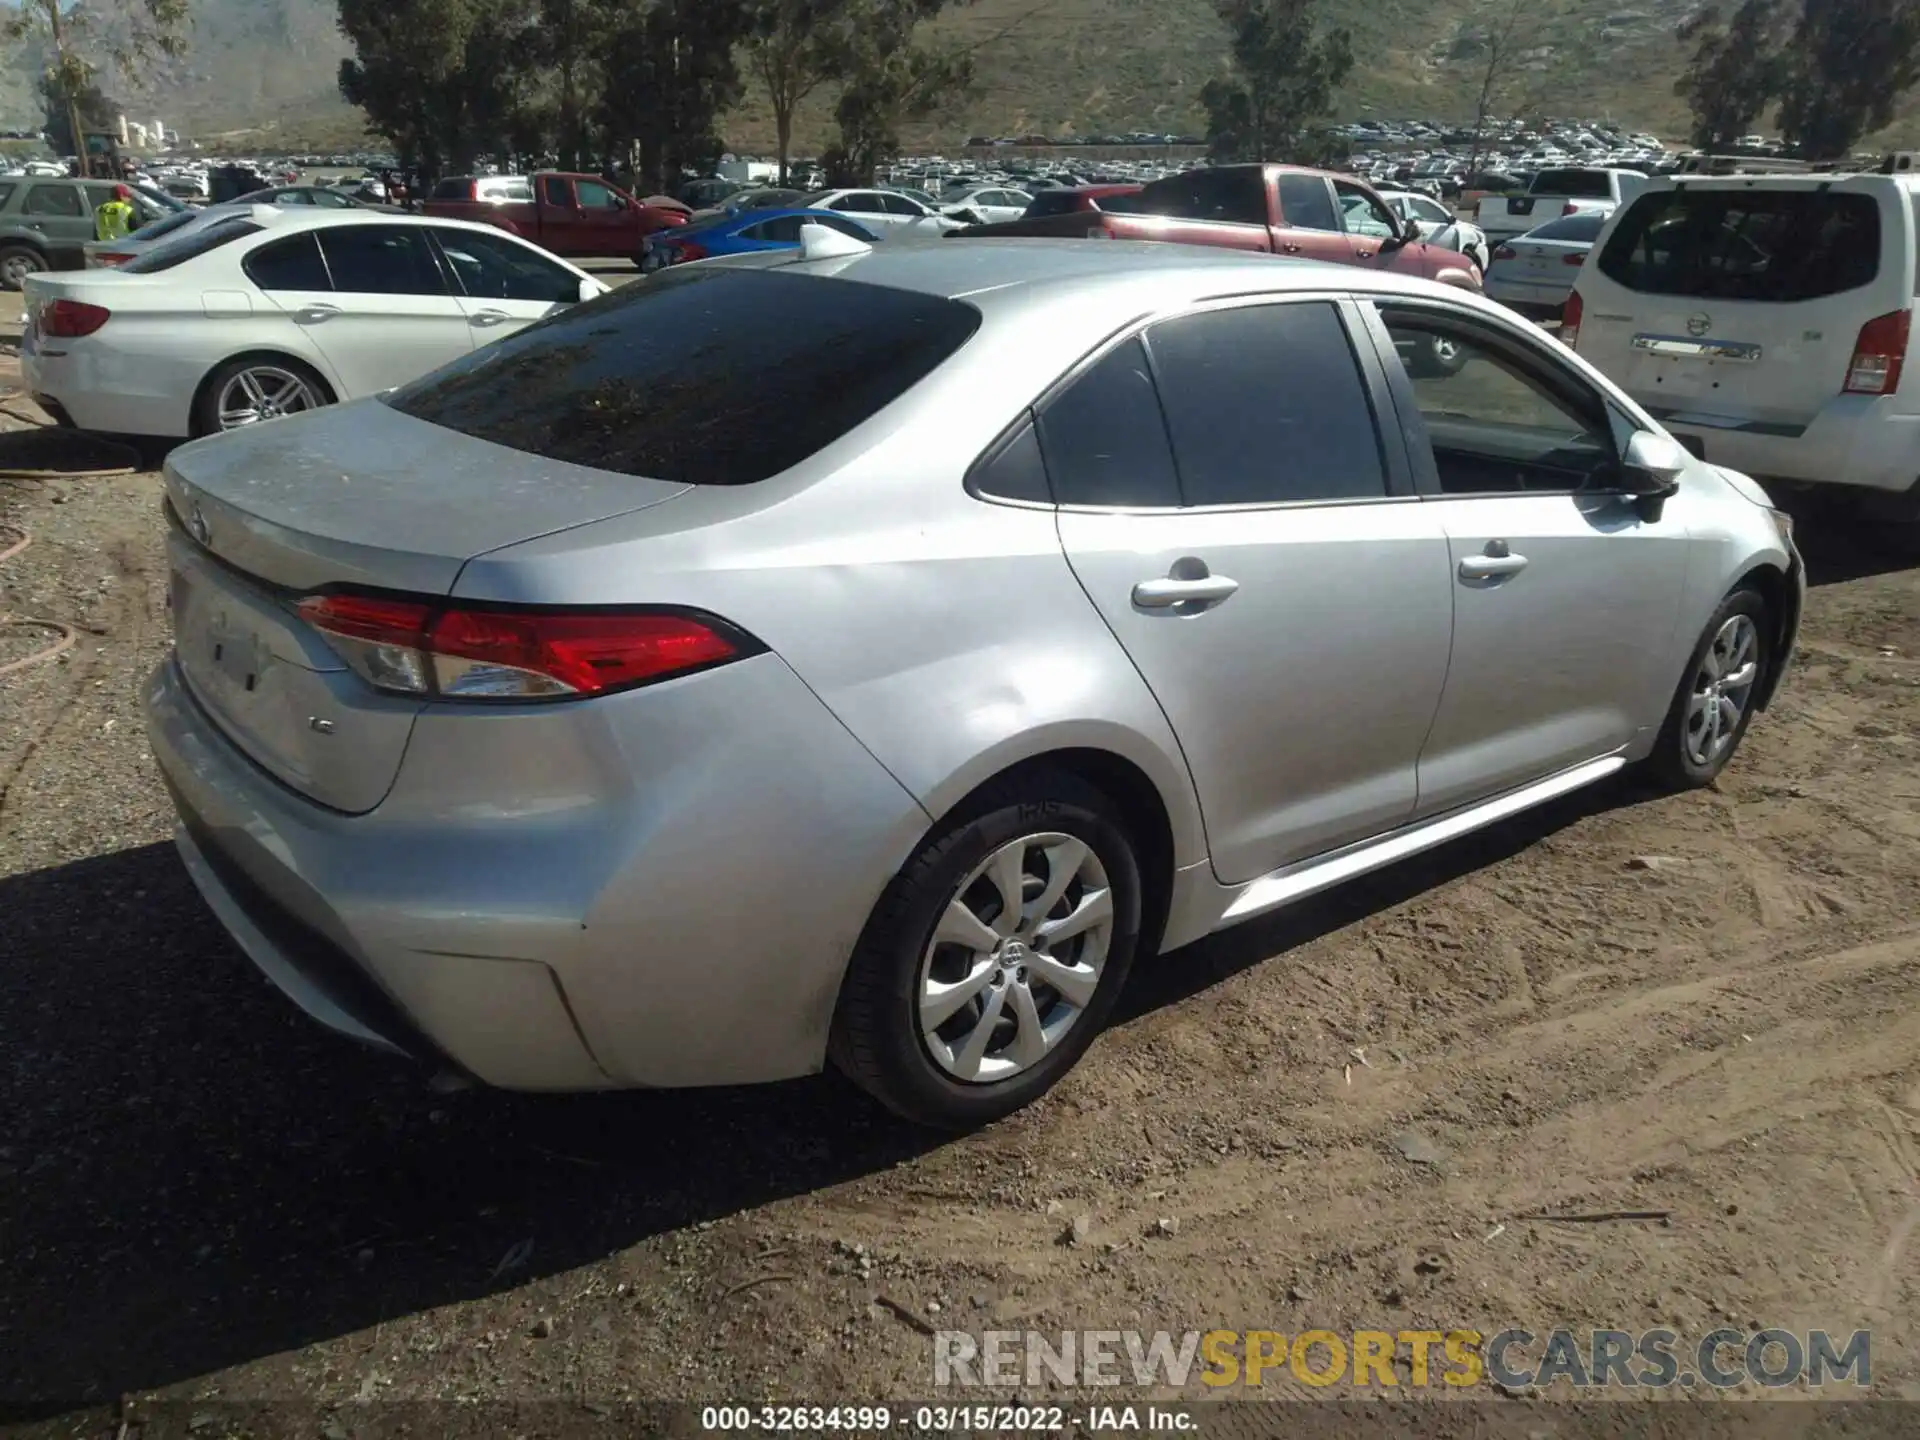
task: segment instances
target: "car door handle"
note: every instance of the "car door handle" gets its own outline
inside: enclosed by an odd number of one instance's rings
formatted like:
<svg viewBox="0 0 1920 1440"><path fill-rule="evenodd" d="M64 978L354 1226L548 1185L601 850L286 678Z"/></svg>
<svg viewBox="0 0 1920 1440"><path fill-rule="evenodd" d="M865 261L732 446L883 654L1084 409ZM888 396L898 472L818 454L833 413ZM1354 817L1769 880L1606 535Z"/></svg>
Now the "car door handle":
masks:
<svg viewBox="0 0 1920 1440"><path fill-rule="evenodd" d="M295 312L295 319L309 323L318 323L343 314L342 310L332 304L316 303L303 306Z"/></svg>
<svg viewBox="0 0 1920 1440"><path fill-rule="evenodd" d="M1134 604L1142 608L1159 609L1189 603L1208 605L1223 602L1237 592L1239 585L1237 581L1222 575L1207 575L1199 578L1185 579L1169 577L1140 582L1133 587L1132 596Z"/></svg>
<svg viewBox="0 0 1920 1440"><path fill-rule="evenodd" d="M489 309L476 312L470 317L473 324L483 326L492 326L508 322L513 318L506 313Z"/></svg>
<svg viewBox="0 0 1920 1440"><path fill-rule="evenodd" d="M1302 248L1299 244L1291 243L1286 243L1281 246L1282 252L1288 254L1301 254Z"/></svg>
<svg viewBox="0 0 1920 1440"><path fill-rule="evenodd" d="M1365 250L1356 250L1356 257L1363 260L1373 258L1376 252Z"/></svg>
<svg viewBox="0 0 1920 1440"><path fill-rule="evenodd" d="M1459 573L1463 579L1485 579L1515 574L1526 568L1528 561L1525 556L1513 554L1488 554L1468 557L1459 562Z"/></svg>

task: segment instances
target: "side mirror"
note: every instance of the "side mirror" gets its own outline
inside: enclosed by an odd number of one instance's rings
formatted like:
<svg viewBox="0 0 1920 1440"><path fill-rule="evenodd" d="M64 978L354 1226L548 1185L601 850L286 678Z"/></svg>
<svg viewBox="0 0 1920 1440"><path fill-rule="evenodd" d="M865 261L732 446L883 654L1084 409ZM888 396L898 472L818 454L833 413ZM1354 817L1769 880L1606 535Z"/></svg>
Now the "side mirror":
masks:
<svg viewBox="0 0 1920 1440"><path fill-rule="evenodd" d="M1622 492L1632 499L1643 519L1651 522L1659 520L1666 500L1678 491L1681 477L1688 467L1690 458L1685 449L1671 437L1649 431L1638 431L1628 443L1622 466Z"/></svg>
<svg viewBox="0 0 1920 1440"><path fill-rule="evenodd" d="M588 277L582 277L579 283L577 296L579 303L586 303L598 298L607 292L606 287L600 282Z"/></svg>

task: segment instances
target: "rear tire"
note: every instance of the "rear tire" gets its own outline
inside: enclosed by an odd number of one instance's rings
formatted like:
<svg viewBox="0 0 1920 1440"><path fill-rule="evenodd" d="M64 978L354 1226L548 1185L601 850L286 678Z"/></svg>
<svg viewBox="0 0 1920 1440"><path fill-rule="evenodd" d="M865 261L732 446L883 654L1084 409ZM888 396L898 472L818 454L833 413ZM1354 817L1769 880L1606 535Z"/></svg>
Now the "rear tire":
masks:
<svg viewBox="0 0 1920 1440"><path fill-rule="evenodd" d="M0 288L12 291L19 291L23 289L24 280L27 275L44 272L49 268L46 257L30 246L20 245L0 246Z"/></svg>
<svg viewBox="0 0 1920 1440"><path fill-rule="evenodd" d="M1109 799L1072 775L1038 770L997 783L932 833L884 892L865 928L844 979L830 1034L829 1055L836 1068L894 1112L918 1124L945 1129L972 1128L1006 1115L1038 1098L1075 1064L1104 1025L1131 966L1141 927L1141 880L1135 851ZM1002 899L1017 882L1020 910L1014 915Z"/></svg>
<svg viewBox="0 0 1920 1440"><path fill-rule="evenodd" d="M1760 692L1772 660L1771 620L1765 600L1757 591L1743 588L1730 593L1714 613L1694 648L1646 768L1663 787L1676 791L1701 788L1712 783L1732 760L1753 717L1753 697Z"/></svg>
<svg viewBox="0 0 1920 1440"><path fill-rule="evenodd" d="M193 406L192 427L195 437L217 434L332 404L336 399L324 379L312 367L285 355L261 354L237 357L216 368L203 383ZM253 421L227 423L243 405L252 405L257 415ZM245 377L251 376L254 384L250 391Z"/></svg>

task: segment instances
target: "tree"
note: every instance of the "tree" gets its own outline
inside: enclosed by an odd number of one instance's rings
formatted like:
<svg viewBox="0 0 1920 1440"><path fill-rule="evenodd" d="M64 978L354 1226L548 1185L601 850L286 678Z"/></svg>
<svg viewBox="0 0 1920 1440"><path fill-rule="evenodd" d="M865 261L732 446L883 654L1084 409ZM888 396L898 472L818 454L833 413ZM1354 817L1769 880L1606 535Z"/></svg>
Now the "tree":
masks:
<svg viewBox="0 0 1920 1440"><path fill-rule="evenodd" d="M1537 42L1540 11L1530 0L1502 0L1504 7L1484 25L1459 36L1455 52L1470 66L1475 90L1475 114L1467 168L1469 176L1480 171L1486 148L1487 129L1496 115L1505 115L1525 106L1526 100L1514 95L1514 78L1519 72L1520 60Z"/></svg>
<svg viewBox="0 0 1920 1440"><path fill-rule="evenodd" d="M1792 62L1783 87L1780 117L1783 136L1811 160L1845 159L1863 134L1889 124L1900 96L1920 79L1920 0L1804 0L1792 41Z"/></svg>
<svg viewBox="0 0 1920 1440"><path fill-rule="evenodd" d="M68 93L62 86L57 72L51 69L42 74L39 88L44 110L44 125L47 141L56 154L81 154L81 140L73 128L72 115L77 109L83 133L108 128L122 109L117 102L105 95L97 83L90 80L77 95Z"/></svg>
<svg viewBox="0 0 1920 1440"><path fill-rule="evenodd" d="M82 103L97 91L96 78L101 68L92 56L104 54L120 79L136 79L140 66L157 55L176 56L183 50L188 16L187 0L20 0L18 7L0 26L0 34L10 41L37 40L46 47L48 54L42 89L63 101L68 129L84 168Z"/></svg>
<svg viewBox="0 0 1920 1440"><path fill-rule="evenodd" d="M527 64L539 15L532 0L339 0L339 27L355 47L355 56L341 62L338 82L343 97L367 113L369 127L389 139L403 165L417 167L428 177L471 166L480 155L507 152L526 105Z"/></svg>
<svg viewBox="0 0 1920 1440"><path fill-rule="evenodd" d="M747 65L765 92L774 117L780 186L788 185L794 117L801 103L834 76L838 58L848 47L844 27L855 8L849 0L758 0L752 19L752 32L746 48Z"/></svg>
<svg viewBox="0 0 1920 1440"><path fill-rule="evenodd" d="M1208 139L1213 158L1223 161L1285 159L1314 144L1310 132L1331 107L1334 91L1342 84L1354 63L1350 33L1342 27L1318 33L1316 0L1217 0L1218 12L1229 33L1229 73L1209 80L1201 90L1201 103L1208 116Z"/></svg>
<svg viewBox="0 0 1920 1440"><path fill-rule="evenodd" d="M739 99L742 87L735 50L747 36L752 17L743 0L620 0L620 11L606 33L600 99L594 116L609 160L616 152L638 150L633 183L637 192L670 188L686 165L703 168L717 162L725 147L717 134L717 117Z"/></svg>
<svg viewBox="0 0 1920 1440"><path fill-rule="evenodd" d="M1768 105L1778 98L1789 73L1784 46L1787 16L1780 0L1743 0L1729 15L1720 4L1710 4L1679 25L1677 39L1695 45L1689 64L1675 84L1674 93L1686 102L1693 120L1690 138L1694 147L1709 152L1727 150L1752 128Z"/></svg>

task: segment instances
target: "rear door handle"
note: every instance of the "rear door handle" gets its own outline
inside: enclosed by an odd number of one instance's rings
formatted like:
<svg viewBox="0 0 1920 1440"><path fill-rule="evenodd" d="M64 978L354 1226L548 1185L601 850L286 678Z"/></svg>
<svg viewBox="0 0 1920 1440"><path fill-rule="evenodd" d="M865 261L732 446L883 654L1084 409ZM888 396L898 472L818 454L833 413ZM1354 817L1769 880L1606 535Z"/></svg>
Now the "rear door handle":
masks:
<svg viewBox="0 0 1920 1440"><path fill-rule="evenodd" d="M1238 591L1239 583L1226 576L1208 575L1192 579L1163 578L1140 582L1133 588L1132 597L1136 606L1151 609L1168 608L1185 603L1216 604L1225 601Z"/></svg>
<svg viewBox="0 0 1920 1440"><path fill-rule="evenodd" d="M1299 244L1291 243L1286 243L1281 246L1283 253L1290 254L1297 254L1301 253L1302 248Z"/></svg>
<svg viewBox="0 0 1920 1440"><path fill-rule="evenodd" d="M484 326L492 326L508 322L513 318L504 312L489 309L476 312L470 317L474 324Z"/></svg>
<svg viewBox="0 0 1920 1440"><path fill-rule="evenodd" d="M1487 555L1465 557L1459 564L1459 574L1466 579L1488 579L1515 574L1526 568L1528 561L1525 556L1512 554Z"/></svg>
<svg viewBox="0 0 1920 1440"><path fill-rule="evenodd" d="M303 322L316 323L338 316L344 312L338 307L330 304L316 303L301 307L295 313L295 318Z"/></svg>

